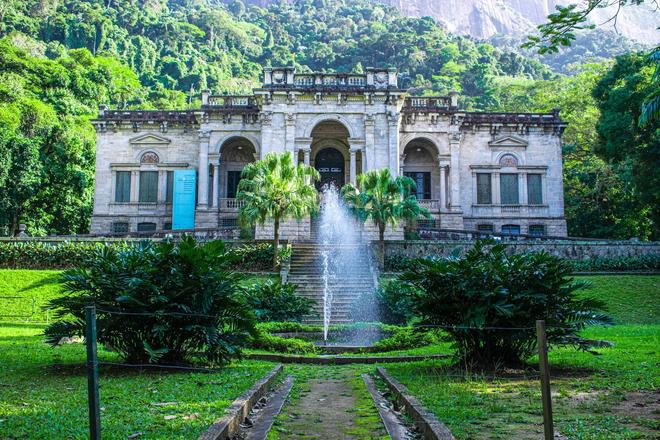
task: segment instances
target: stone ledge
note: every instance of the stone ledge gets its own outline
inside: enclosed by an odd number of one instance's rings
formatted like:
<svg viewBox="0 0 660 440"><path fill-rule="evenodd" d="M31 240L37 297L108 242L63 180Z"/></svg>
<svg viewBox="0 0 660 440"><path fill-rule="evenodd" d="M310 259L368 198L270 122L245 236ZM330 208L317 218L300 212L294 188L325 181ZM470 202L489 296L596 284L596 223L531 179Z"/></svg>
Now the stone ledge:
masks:
<svg viewBox="0 0 660 440"><path fill-rule="evenodd" d="M381 367L377 367L377 371L396 398L397 402L405 413L412 418L415 424L422 434L425 440L455 440L455 438L446 426L440 421L417 400L414 396L410 395L406 387L390 376L385 369Z"/></svg>
<svg viewBox="0 0 660 440"><path fill-rule="evenodd" d="M237 398L227 410L224 416L216 421L209 429L198 437L198 440L223 440L232 438L238 431L243 420L248 416L251 410L258 400L266 394L278 375L283 369L282 364L279 364L257 382L247 391Z"/></svg>

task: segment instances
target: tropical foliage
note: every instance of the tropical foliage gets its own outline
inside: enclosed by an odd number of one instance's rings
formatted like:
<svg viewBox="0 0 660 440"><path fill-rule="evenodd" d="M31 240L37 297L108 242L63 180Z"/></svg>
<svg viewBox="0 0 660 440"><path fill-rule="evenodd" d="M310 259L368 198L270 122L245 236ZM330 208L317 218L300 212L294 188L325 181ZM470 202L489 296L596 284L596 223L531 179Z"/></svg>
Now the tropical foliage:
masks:
<svg viewBox="0 0 660 440"><path fill-rule="evenodd" d="M580 338L579 331L590 325L612 324L612 319L601 311L605 305L601 301L576 294L586 284L573 281L571 267L563 260L543 252L508 255L505 245L489 246L483 242L479 242L462 257L452 257L433 260L417 260L413 267L399 278L417 287L412 296L413 309L424 324L443 327L453 340L457 351L457 361L466 366L491 368L519 365L535 352L536 344L535 321L541 319L546 320L548 340L551 345L568 345L587 350L596 342Z"/></svg>
<svg viewBox="0 0 660 440"><path fill-rule="evenodd" d="M238 276L227 269L232 259L220 240L198 245L192 237L185 237L179 242L148 243L119 249L106 247L98 250L82 267L64 273L63 278L66 294L50 301L48 307L55 310L56 321L45 329L47 341L55 346L63 337L82 336L84 329L85 306L93 303L97 308L98 342L117 352L129 363L148 363L174 364L191 363L199 354L212 364L223 364L240 355L240 350L254 333L254 316L242 300Z"/></svg>
<svg viewBox="0 0 660 440"><path fill-rule="evenodd" d="M388 225L396 227L401 219L414 220L421 216L430 217L428 210L420 207L414 194L416 184L411 178L404 176L392 177L389 169L383 168L358 175L356 187L350 184L345 185L340 192L347 202L349 207L359 220L363 222L370 220L375 224L379 234L380 256L380 266L383 267L384 251L384 242L385 230Z"/></svg>
<svg viewBox="0 0 660 440"><path fill-rule="evenodd" d="M289 283L283 283L279 280L268 279L268 280L250 285L245 290L245 296L247 305L253 310L259 322L300 322L307 316L314 315L313 300L296 294L297 285Z"/></svg>
<svg viewBox="0 0 660 440"><path fill-rule="evenodd" d="M274 236L273 243L273 266L277 267L278 263L279 239L279 230L282 222L289 218L301 219L316 212L318 208L317 193L313 183L320 178L318 171L311 167L302 164L295 165L293 155L290 151L281 154L269 153L261 160L249 164L244 168L238 188L237 199L243 203L240 209L240 218L243 223L264 225L268 220L272 220Z"/></svg>

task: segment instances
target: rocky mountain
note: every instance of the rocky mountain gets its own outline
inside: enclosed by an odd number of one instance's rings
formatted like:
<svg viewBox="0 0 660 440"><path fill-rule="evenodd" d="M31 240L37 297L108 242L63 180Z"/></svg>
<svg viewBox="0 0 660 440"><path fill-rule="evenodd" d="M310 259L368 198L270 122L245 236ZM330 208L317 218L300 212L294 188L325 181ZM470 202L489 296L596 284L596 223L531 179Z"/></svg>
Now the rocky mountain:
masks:
<svg viewBox="0 0 660 440"><path fill-rule="evenodd" d="M552 13L557 5L575 4L577 0L379 0L384 3L396 7L409 16L432 16L437 20L450 32L469 35L483 40L494 36L504 36L523 37L533 31L537 25L546 21L548 14ZM660 12L655 12L651 4L646 5L623 7L616 23L616 30L620 35L647 45L654 45L660 43ZM598 24L606 23L615 12L614 7L595 10L590 17L591 21ZM278 0L243 0L247 3L264 7ZM614 31L614 22L610 21L602 27Z"/></svg>

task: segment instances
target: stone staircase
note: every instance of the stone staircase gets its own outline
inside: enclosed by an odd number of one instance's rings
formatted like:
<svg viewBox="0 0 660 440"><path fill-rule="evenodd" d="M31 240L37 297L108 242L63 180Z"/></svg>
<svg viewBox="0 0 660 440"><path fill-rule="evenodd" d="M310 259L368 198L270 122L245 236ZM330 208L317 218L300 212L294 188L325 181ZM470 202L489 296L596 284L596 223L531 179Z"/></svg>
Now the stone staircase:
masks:
<svg viewBox="0 0 660 440"><path fill-rule="evenodd" d="M333 291L332 314L331 324L352 322L350 315L351 304L363 293L370 292L375 288L374 277L371 267L370 250L364 245L354 246L336 245L329 248L329 252L334 252L341 256L343 252L347 252L354 256L350 262L350 268L337 268L336 274L329 279L328 286ZM323 297L324 293L323 264L323 255L321 245L314 242L297 242L292 245L292 253L288 278L289 282L298 285L297 293L301 296L313 299L315 303L314 308L318 316L308 318L305 322L313 324L323 324Z"/></svg>

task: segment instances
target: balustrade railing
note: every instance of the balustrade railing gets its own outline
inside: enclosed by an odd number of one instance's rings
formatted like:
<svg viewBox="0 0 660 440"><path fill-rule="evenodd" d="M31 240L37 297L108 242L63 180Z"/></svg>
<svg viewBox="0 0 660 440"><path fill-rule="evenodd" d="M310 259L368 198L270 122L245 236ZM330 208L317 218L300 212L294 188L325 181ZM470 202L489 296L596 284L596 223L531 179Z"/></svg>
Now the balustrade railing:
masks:
<svg viewBox="0 0 660 440"><path fill-rule="evenodd" d="M254 96L243 96L235 95L231 96L225 95L211 95L208 99L208 105L213 107L230 108L248 108L257 107L257 103Z"/></svg>
<svg viewBox="0 0 660 440"><path fill-rule="evenodd" d="M426 209L430 211L438 211L440 207L440 205L439 200L425 199L419 199L418 202L419 206Z"/></svg>
<svg viewBox="0 0 660 440"><path fill-rule="evenodd" d="M221 210L239 210L246 203L243 201L241 201L235 198L222 198L221 197L219 206Z"/></svg>
<svg viewBox="0 0 660 440"><path fill-rule="evenodd" d="M409 97L405 99L404 105L402 111L429 111L448 110L451 106L451 98L448 96L440 96L438 97Z"/></svg>

